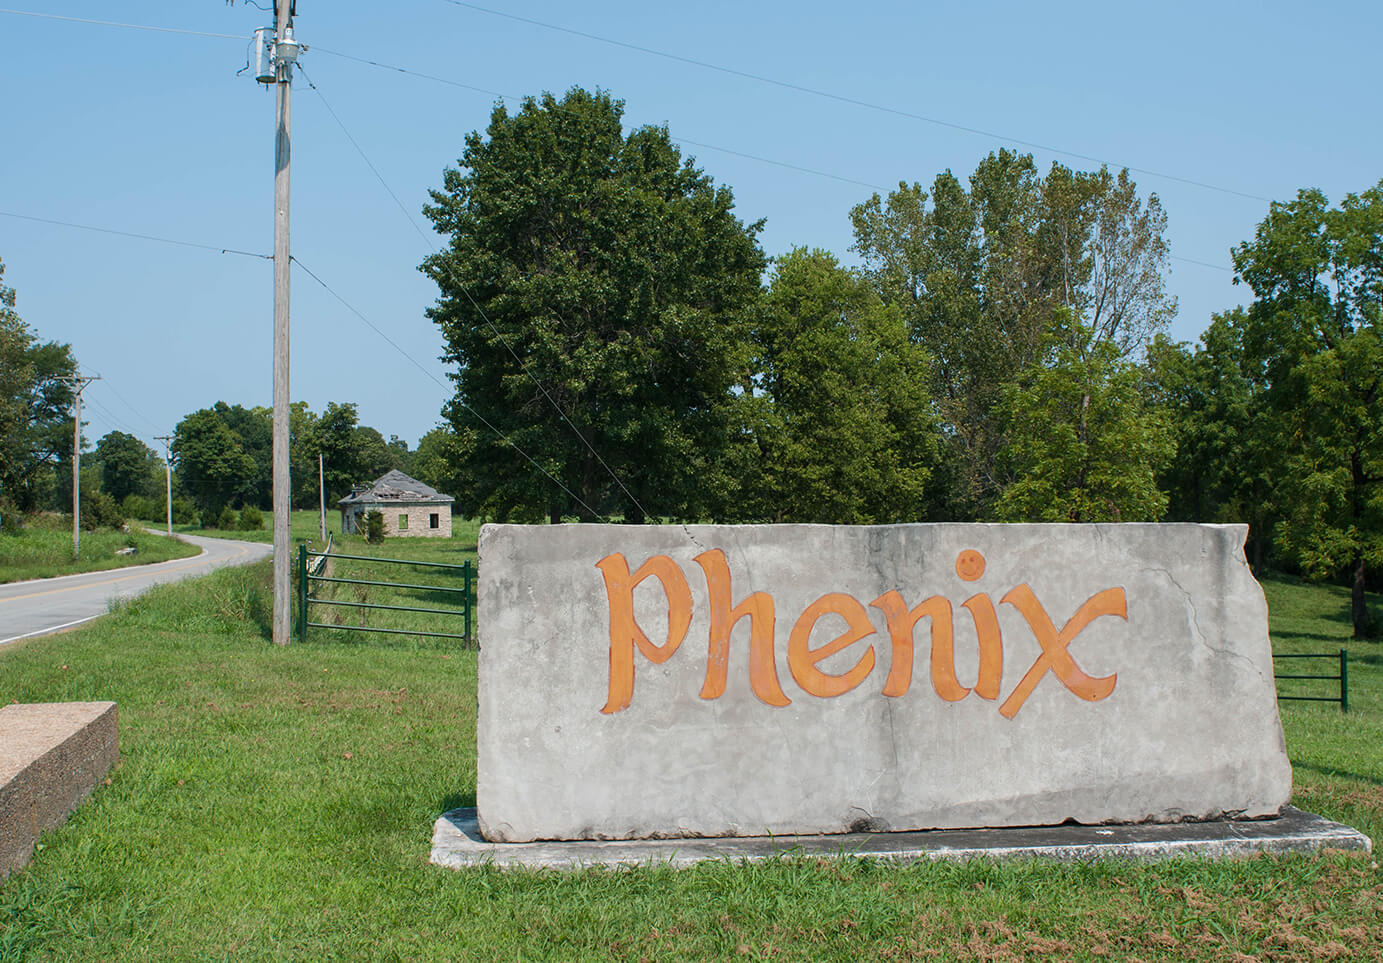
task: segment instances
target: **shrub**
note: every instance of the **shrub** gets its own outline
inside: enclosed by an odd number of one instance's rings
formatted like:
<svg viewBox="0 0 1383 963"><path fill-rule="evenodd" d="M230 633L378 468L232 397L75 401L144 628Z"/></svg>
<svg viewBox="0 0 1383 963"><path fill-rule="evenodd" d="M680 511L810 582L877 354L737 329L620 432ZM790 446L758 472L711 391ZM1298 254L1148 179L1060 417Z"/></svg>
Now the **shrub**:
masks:
<svg viewBox="0 0 1383 963"><path fill-rule="evenodd" d="M365 517L366 526L365 533L366 541L371 544L378 544L384 540L385 534L384 516L379 510L370 510Z"/></svg>
<svg viewBox="0 0 1383 963"><path fill-rule="evenodd" d="M2 496L0 496L0 533L13 535L19 533L23 525L23 516L13 504Z"/></svg>
<svg viewBox="0 0 1383 963"><path fill-rule="evenodd" d="M165 507L163 501L156 501L152 498L133 493L125 497L121 505L122 513L127 517L150 521L158 521L164 519Z"/></svg>
<svg viewBox="0 0 1383 963"><path fill-rule="evenodd" d="M174 498L172 505L172 519L175 524L191 524L197 519L195 505L191 499L185 498Z"/></svg>
<svg viewBox="0 0 1383 963"><path fill-rule="evenodd" d="M81 497L82 527L90 532L100 528L120 528L124 523L124 518L117 503L111 496L99 491L83 491Z"/></svg>
<svg viewBox="0 0 1383 963"><path fill-rule="evenodd" d="M216 521L215 528L228 531L235 530L238 524L238 520L237 513L228 505L223 507Z"/></svg>
<svg viewBox="0 0 1383 963"><path fill-rule="evenodd" d="M238 529L242 531L260 531L263 527L263 513L257 508L248 504L243 506L240 512L238 523Z"/></svg>

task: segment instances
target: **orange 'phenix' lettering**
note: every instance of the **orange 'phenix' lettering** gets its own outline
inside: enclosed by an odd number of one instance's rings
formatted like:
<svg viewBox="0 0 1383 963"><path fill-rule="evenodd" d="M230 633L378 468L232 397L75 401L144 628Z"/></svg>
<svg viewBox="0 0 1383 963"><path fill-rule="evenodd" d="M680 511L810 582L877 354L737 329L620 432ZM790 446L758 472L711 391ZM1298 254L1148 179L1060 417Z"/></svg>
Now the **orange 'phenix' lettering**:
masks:
<svg viewBox="0 0 1383 963"><path fill-rule="evenodd" d="M1040 655L1000 708L1000 713L1009 720L1014 717L1046 672L1050 669L1072 693L1087 701L1098 701L1107 697L1114 690L1117 674L1095 679L1082 671L1067 650L1070 643L1089 623L1100 616L1111 615L1127 620L1126 599L1122 588L1106 589L1087 599L1058 633L1044 608L1027 584L1020 584L1005 595L1001 601L1016 607L1028 623L1042 650Z"/></svg>
<svg viewBox="0 0 1383 963"><path fill-rule="evenodd" d="M656 665L667 661L684 641L692 620L693 600L689 584L678 564L665 554L651 557L631 573L623 554L613 553L595 563L602 573L609 605L609 691L602 713L613 714L629 707L633 695L636 649ZM916 626L924 618L931 619L929 665L932 687L943 701L959 702L971 692L988 701L999 698L1005 651L995 605L986 593L973 595L962 603L974 624L979 652L979 668L974 689L961 685L956 674L952 604L938 594L909 609L900 592L892 589L869 604L883 611L891 644L891 665L881 693L894 698L907 694L912 680ZM729 565L724 551L713 548L694 557L705 576L710 610L706 672L700 698L714 701L726 691L731 633L741 619L749 618L749 680L756 698L772 707L790 705L779 681L775 657L775 608L772 596L760 590L733 604ZM1115 688L1117 673L1098 678L1085 674L1068 650L1073 640L1095 619L1108 615L1127 620L1127 604L1123 588L1108 588L1088 598L1059 631L1028 584L1020 584L1000 599L1022 614L1042 651L999 709L1002 716L1012 720L1049 670L1071 692L1089 703L1107 698ZM874 645L867 646L848 670L838 673L825 672L818 664L877 631L864 605L851 595L835 592L820 596L801 613L789 635L787 659L792 678L805 693L824 699L842 695L859 686L876 667ZM634 616L634 592L641 582L656 575L668 604L667 639L660 645L653 644ZM985 571L985 559L978 551L964 550L956 559L955 572L964 581L977 581ZM814 650L810 636L825 615L838 615L845 620L847 630Z"/></svg>
<svg viewBox="0 0 1383 963"><path fill-rule="evenodd" d="M706 576L710 605L710 626L706 675L700 695L702 699L715 699L722 695L726 689L730 635L735 624L742 618L749 617L751 625L750 656L750 682L755 695L768 705L780 707L790 704L779 684L774 655L775 612L772 597L763 592L753 593L736 606L731 607L731 581L726 555L719 549L713 549L694 557Z"/></svg>
<svg viewBox="0 0 1383 963"><path fill-rule="evenodd" d="M790 635L788 650L789 667L795 681L808 694L820 697L839 696L859 685L875 667L874 646L869 646L853 667L844 673L837 675L826 673L816 667L818 663L876 631L861 603L851 596L843 593L828 593L809 605L798 619ZM819 648L810 650L810 635L818 620L827 613L838 614L846 620L849 630Z"/></svg>
<svg viewBox="0 0 1383 963"><path fill-rule="evenodd" d="M610 611L609 692L607 703L601 711L608 714L628 708L632 698L634 683L633 653L635 646L652 662L660 665L675 652L685 637L692 618L692 599L689 585L681 570L671 558L662 555L650 558L631 575L626 560L617 552L596 563L604 579ZM633 591L648 576L657 576L664 589L668 603L668 635L663 646L654 645L635 621L633 610Z"/></svg>

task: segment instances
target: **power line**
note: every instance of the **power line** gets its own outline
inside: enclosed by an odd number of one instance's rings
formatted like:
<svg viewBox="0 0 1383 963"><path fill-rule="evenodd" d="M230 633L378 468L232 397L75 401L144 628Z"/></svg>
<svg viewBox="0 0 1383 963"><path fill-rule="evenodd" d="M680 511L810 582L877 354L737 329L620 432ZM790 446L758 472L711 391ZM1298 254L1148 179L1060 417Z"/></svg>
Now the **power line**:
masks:
<svg viewBox="0 0 1383 963"><path fill-rule="evenodd" d="M671 138L681 144L707 149L810 175L865 187L883 193L893 189L887 186L720 146L678 136ZM313 47L314 52L328 54L381 69L493 96L506 101L522 102L523 98L516 95L474 86L397 66L324 49L320 47ZM419 230L411 215L388 185L330 106L323 97L323 103L356 149L415 228ZM1169 254L1167 258L1221 271L1232 272L1232 268L1199 260ZM309 85L321 96L321 92L308 79Z"/></svg>
<svg viewBox="0 0 1383 963"><path fill-rule="evenodd" d="M96 399L89 397L86 399L88 404L100 410L104 414L106 421L115 428L124 430L129 434L137 437L141 434L139 430L135 428L122 418L115 414L112 410Z"/></svg>
<svg viewBox="0 0 1383 963"><path fill-rule="evenodd" d="M140 239L174 245L213 251L223 254L230 254L272 260L272 256L247 251L195 242L84 224L41 217L0 210L0 215L13 218L59 226Z"/></svg>
<svg viewBox="0 0 1383 963"><path fill-rule="evenodd" d="M690 65L821 98L1047 152L1109 166L1124 168L1134 172L1257 201L1272 202L1270 198L1155 170L1114 163L1095 156L1030 141L812 87L733 68L510 13L485 7L462 0L442 0L451 5L526 24Z"/></svg>
<svg viewBox="0 0 1383 963"><path fill-rule="evenodd" d="M990 132L759 75L504 12L457 0L443 0L456 6L548 29L773 85L1012 143L1101 164L1112 163L1096 157ZM314 45L314 52L510 101L521 101L521 97L386 63ZM807 174L883 191L891 188L854 178L683 137L677 137L681 143ZM165 27L72 17L0 8L0 13L60 21L224 39L243 40L240 36ZM1143 168L1127 167L1131 171L1259 201L1271 202L1270 198ZM215 249L211 246L118 231L107 232L175 244ZM1169 254L1170 259L1222 271L1233 270L1224 266ZM231 249L218 249L222 252L271 259L273 255L262 255ZM105 229L56 221L45 222L97 231ZM17 217L25 216L1 211L3 215Z"/></svg>
<svg viewBox="0 0 1383 963"><path fill-rule="evenodd" d="M146 416L129 402L114 386L108 379L104 379L102 383L106 387L110 389L116 396L130 411L155 430L159 430L160 426Z"/></svg>
<svg viewBox="0 0 1383 963"><path fill-rule="evenodd" d="M136 24L94 19L82 18L44 13L0 8L0 14L6 14L65 22L105 26L221 39L245 41L244 37L240 36L142 24Z"/></svg>
<svg viewBox="0 0 1383 963"><path fill-rule="evenodd" d="M294 255L290 259L348 310L439 386L444 389L448 387L367 318ZM501 430L458 396L455 400L467 410L583 508L602 521L608 520L567 487L520 447Z"/></svg>
<svg viewBox="0 0 1383 963"><path fill-rule="evenodd" d="M310 88L316 92L332 117L427 247L432 254L443 256L442 265L454 284L461 292L554 410L644 516L648 517L648 512L619 476L608 464L603 457L574 423L531 370L530 366L515 350L464 285L456 276L451 264L445 258L445 251L434 249L432 243L352 135L319 89L304 72Z"/></svg>

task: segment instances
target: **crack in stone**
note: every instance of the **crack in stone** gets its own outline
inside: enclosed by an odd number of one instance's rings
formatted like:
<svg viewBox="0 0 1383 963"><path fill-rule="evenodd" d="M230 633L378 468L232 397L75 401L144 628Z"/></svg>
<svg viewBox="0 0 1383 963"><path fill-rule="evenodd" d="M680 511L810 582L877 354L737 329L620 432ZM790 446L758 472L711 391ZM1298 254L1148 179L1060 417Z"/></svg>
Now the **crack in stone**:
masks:
<svg viewBox="0 0 1383 963"><path fill-rule="evenodd" d="M1260 679L1265 678L1262 670L1256 661L1250 657L1227 647L1217 647L1210 644L1199 622L1199 613L1193 596L1182 585L1169 569L1161 567L1154 567L1150 570L1163 574L1167 579L1184 598L1190 611L1195 632L1202 646L1213 653L1245 662Z"/></svg>
<svg viewBox="0 0 1383 963"><path fill-rule="evenodd" d="M697 547L699 552L703 552L706 550L704 545L692 534L690 528L687 524L683 524L682 527L684 534L690 542Z"/></svg>

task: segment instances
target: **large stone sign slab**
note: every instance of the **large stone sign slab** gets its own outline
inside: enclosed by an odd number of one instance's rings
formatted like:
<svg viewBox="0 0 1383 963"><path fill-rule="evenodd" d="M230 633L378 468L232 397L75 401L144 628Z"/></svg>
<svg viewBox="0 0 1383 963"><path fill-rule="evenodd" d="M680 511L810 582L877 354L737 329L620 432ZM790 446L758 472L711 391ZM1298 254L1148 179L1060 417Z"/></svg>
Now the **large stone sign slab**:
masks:
<svg viewBox="0 0 1383 963"><path fill-rule="evenodd" d="M1277 710L1264 597L1244 561L1244 526L915 524L891 526L484 526L480 539L478 824L489 841L833 833L963 827L1154 821L1275 815L1289 801L1291 776Z"/></svg>

